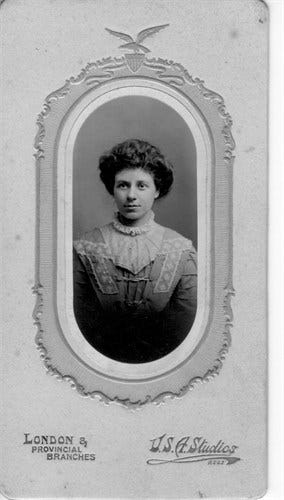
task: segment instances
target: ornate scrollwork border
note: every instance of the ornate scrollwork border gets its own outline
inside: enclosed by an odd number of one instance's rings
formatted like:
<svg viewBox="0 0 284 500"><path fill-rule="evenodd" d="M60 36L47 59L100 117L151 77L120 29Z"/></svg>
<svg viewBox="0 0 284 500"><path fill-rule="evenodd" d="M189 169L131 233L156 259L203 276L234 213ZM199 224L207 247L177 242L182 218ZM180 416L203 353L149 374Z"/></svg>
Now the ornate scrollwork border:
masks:
<svg viewBox="0 0 284 500"><path fill-rule="evenodd" d="M89 64L75 77L69 78L62 87L47 96L37 120L38 131L36 135L34 144L38 182L38 221L37 236L39 257L37 261L36 282L34 289L37 298L33 316L37 331L35 342L48 373L55 376L61 380L67 380L83 397L97 398L107 404L112 403L118 403L131 408L141 407L147 403L152 402L158 404L164 402L166 398L179 398L194 388L195 384L207 382L219 374L231 342L230 330L232 326L233 318L231 303L231 297L235 294L232 282L232 220L233 216L232 187L232 170L234 159L233 153L235 145L231 130L232 120L225 107L224 98L206 87L203 80L192 77L182 65L171 60L166 60L159 58L147 58L143 53L125 54L121 57L109 57ZM91 89L100 88L106 83L122 76L137 78L146 77L158 82L162 82L173 89L183 92L185 86L191 88L197 102L204 102L202 113L208 104L215 109L222 123L221 133L223 138L222 158L227 170L228 205L227 210L227 264L226 269L227 277L224 289L223 305L224 315L224 329L217 334L222 338L218 354L211 367L197 376L191 377L176 390L157 391L152 394L147 394L142 398L124 398L119 395L112 396L101 390L87 390L82 383L78 382L72 374L64 373L61 367L53 361L53 357L49 351L47 338L56 334L51 331L47 332L43 321L45 297L45 284L41 282L41 260L40 249L42 244L40 231L41 221L41 205L42 201L39 194L42 188L41 181L41 173L45 166L46 150L47 120L60 100L64 100L74 94L61 113L62 117L74 102Z"/></svg>

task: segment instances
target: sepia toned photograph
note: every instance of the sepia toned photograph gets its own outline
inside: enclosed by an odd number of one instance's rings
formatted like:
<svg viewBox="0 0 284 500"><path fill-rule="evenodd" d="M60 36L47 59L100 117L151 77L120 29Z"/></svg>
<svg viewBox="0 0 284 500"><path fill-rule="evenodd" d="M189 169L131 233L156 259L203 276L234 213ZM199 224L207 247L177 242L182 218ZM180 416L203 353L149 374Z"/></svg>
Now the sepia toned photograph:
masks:
<svg viewBox="0 0 284 500"><path fill-rule="evenodd" d="M149 97L127 96L105 103L89 116L79 130L74 147L73 178L74 292L74 311L76 321L83 336L94 349L113 360L128 363L143 363L157 360L175 350L189 334L195 318L197 305L197 210L196 149L194 139L188 125L177 112L165 104Z"/></svg>

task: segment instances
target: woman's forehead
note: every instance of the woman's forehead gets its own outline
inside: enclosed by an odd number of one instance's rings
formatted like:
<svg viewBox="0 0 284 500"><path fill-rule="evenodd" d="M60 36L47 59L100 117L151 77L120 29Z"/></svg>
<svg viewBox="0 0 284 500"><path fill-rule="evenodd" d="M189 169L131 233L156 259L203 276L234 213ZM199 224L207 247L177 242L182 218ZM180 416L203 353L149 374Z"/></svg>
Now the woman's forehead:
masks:
<svg viewBox="0 0 284 500"><path fill-rule="evenodd" d="M125 168L117 173L115 177L116 180L126 180L130 181L147 180L153 180L153 179L152 175L148 172L141 168Z"/></svg>

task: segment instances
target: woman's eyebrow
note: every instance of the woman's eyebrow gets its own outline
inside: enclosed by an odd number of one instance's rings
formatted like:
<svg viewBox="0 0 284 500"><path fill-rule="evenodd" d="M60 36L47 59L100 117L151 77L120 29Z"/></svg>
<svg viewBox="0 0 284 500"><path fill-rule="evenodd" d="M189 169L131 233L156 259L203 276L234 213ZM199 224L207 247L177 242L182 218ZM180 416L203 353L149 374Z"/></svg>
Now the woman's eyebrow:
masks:
<svg viewBox="0 0 284 500"><path fill-rule="evenodd" d="M133 182L128 180L122 179L118 179L117 181L116 179L116 184L118 184L123 183L127 185L131 185L132 183ZM134 181L135 184L139 184L142 183L146 185L147 185L150 183L146 180L142 179L138 179Z"/></svg>

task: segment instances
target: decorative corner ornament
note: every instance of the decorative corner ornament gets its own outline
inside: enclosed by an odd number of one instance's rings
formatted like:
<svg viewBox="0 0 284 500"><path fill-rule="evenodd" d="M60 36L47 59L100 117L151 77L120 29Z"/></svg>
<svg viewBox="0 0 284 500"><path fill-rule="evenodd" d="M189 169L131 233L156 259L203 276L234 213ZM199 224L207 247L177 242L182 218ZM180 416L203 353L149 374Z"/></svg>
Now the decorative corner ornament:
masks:
<svg viewBox="0 0 284 500"><path fill-rule="evenodd" d="M170 25L164 24L141 30L135 39L124 33L105 28L108 33L125 41L119 48L130 52L121 57L108 57L86 65L77 77L70 77L62 87L48 95L37 120L38 130L34 144L38 181L38 264L35 291L38 295L34 316L38 330L36 342L47 371L62 380L69 380L82 396L100 399L106 403L115 402L131 408L140 407L150 402L161 403L167 398L180 397L192 390L197 383L207 382L219 374L231 342L232 313L231 298L234 294L232 279L233 246L232 231L233 152L235 145L231 130L232 121L221 95L205 87L203 80L192 77L181 64L159 58L146 58L150 50L142 42ZM160 360L133 366L104 359L82 337L73 314L72 292L72 213L72 191L68 179L72 178L73 158L71 153L84 115L86 120L102 103L130 95L134 98L142 95L162 102L182 116L186 127L192 132L197 148L197 174L201 176L198 185L198 223L200 230L198 267L200 271L198 279L199 296L196 320L185 341L176 350Z"/></svg>

